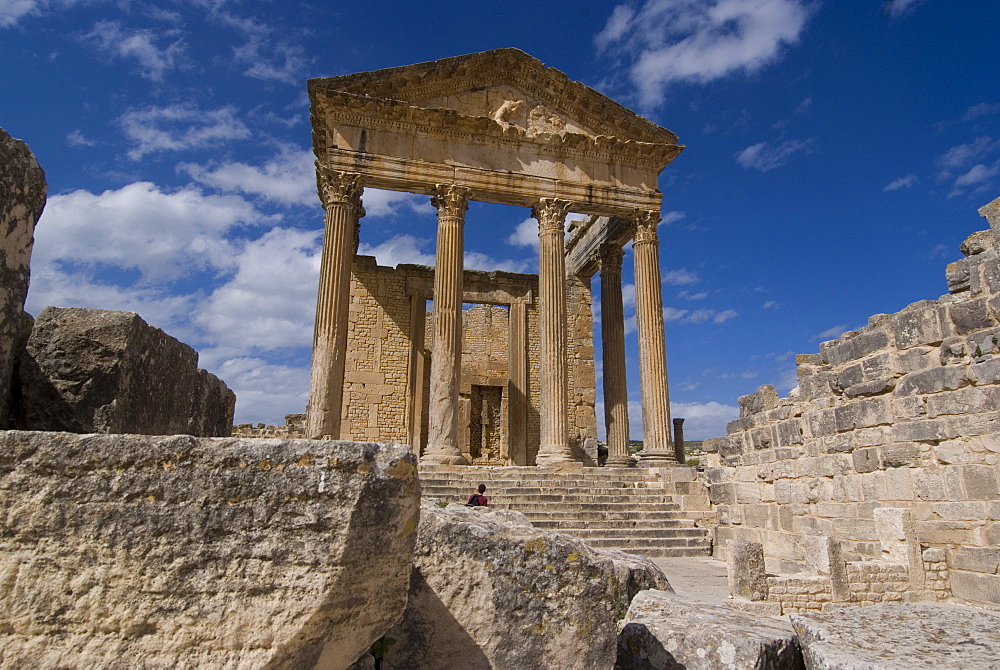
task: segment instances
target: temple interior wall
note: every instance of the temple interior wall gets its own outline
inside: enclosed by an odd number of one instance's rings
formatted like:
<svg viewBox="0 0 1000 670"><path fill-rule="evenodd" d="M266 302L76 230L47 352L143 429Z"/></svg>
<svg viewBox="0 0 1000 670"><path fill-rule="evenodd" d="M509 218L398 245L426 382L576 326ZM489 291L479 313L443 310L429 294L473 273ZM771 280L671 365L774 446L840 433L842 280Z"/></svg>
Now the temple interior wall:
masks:
<svg viewBox="0 0 1000 670"><path fill-rule="evenodd" d="M380 267L372 257L358 256L353 265L341 438L350 440L409 443L407 398L410 392L409 369L411 350L411 280L433 281L433 269L415 266ZM463 365L460 389L460 450L475 464L508 465L509 409L510 382L509 369L510 308L508 304L482 304L463 310ZM570 447L596 460L596 431L593 329L590 280L570 277L567 294L569 405ZM525 303L527 383L526 441L528 465L534 464L540 441L540 380L541 369L537 302ZM504 294L537 294L537 275L475 273L480 287L484 281L493 289L485 298L499 301ZM427 311L425 321L422 426L427 426L428 414L430 353L433 347L433 312ZM482 450L483 404L494 414L487 425L496 430L486 440L491 449ZM478 438L479 449L472 449L473 436Z"/></svg>
<svg viewBox="0 0 1000 670"><path fill-rule="evenodd" d="M867 327L821 345L819 353L797 357L798 387L783 399L768 385L740 399L741 417L729 424L727 435L705 443L713 453L706 473L719 519L715 547L724 556L728 539L762 543L769 572L824 572L816 563L828 536L838 539L846 562L886 560L874 513L881 508L908 508L913 520L912 537L925 557L943 552L927 582L949 579L954 595L971 600L1000 603L1000 335L1000 273L995 232L981 230L961 245L965 258L947 266L948 296L912 304L898 313L872 316ZM948 575L939 574L946 563Z"/></svg>

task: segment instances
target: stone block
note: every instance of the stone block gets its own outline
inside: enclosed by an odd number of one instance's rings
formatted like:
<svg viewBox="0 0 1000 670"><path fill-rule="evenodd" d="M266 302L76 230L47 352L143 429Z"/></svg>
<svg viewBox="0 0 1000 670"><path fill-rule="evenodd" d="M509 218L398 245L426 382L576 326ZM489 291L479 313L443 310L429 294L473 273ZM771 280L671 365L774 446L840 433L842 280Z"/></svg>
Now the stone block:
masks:
<svg viewBox="0 0 1000 670"><path fill-rule="evenodd" d="M969 348L967 338L956 336L950 336L945 338L942 343L940 349L940 361L941 365L949 365L961 363L969 356Z"/></svg>
<svg viewBox="0 0 1000 670"><path fill-rule="evenodd" d="M11 137L0 127L0 430L10 425L11 391L15 362L23 350L25 341L23 308L29 285L30 265L34 229L46 202L47 188L44 172L26 143Z"/></svg>
<svg viewBox="0 0 1000 670"><path fill-rule="evenodd" d="M894 333L896 348L901 349L908 349L919 346L935 345L941 342L943 338L943 332L940 306L935 302L920 304L916 307L907 309L896 315L892 328Z"/></svg>
<svg viewBox="0 0 1000 670"><path fill-rule="evenodd" d="M895 396L892 399L892 410L894 415L897 420L908 420L924 418L927 414L926 398L919 396L907 396L903 397Z"/></svg>
<svg viewBox="0 0 1000 670"><path fill-rule="evenodd" d="M893 444L884 446L879 449L882 467L889 468L893 468L918 465L920 461L920 450L919 446L913 443L895 443Z"/></svg>
<svg viewBox="0 0 1000 670"><path fill-rule="evenodd" d="M954 570L949 572L949 578L952 594L957 597L968 601L995 605L1000 604L1000 575L986 574Z"/></svg>
<svg viewBox="0 0 1000 670"><path fill-rule="evenodd" d="M805 413L803 419L808 425L810 435L814 437L822 437L832 435L837 432L836 419L835 413L833 409L823 409L821 410L812 410Z"/></svg>
<svg viewBox="0 0 1000 670"><path fill-rule="evenodd" d="M895 391L896 396L907 396L937 393L944 391L958 389L969 384L968 374L965 365L951 365L938 368L934 368L920 372L909 373L901 378L897 384Z"/></svg>
<svg viewBox="0 0 1000 670"><path fill-rule="evenodd" d="M898 372L903 374L925 370L940 364L940 351L939 347L919 346L899 353L896 359L896 368Z"/></svg>
<svg viewBox="0 0 1000 670"><path fill-rule="evenodd" d="M974 539L973 525L966 521L920 521L916 526L917 541L927 544L971 544Z"/></svg>
<svg viewBox="0 0 1000 670"><path fill-rule="evenodd" d="M885 480L887 492L887 500L892 501L914 501L915 495L910 469L893 469L885 471Z"/></svg>
<svg viewBox="0 0 1000 670"><path fill-rule="evenodd" d="M775 440L772 426L763 426L765 427L751 429L749 432L749 440L755 450L763 450L770 449L775 447Z"/></svg>
<svg viewBox="0 0 1000 670"><path fill-rule="evenodd" d="M307 440L252 440L24 432L0 432L0 503L6 511L0 534L0 573L7 575L0 586L0 654L8 667L145 667L264 668L347 667L397 620L405 607L420 499L416 459L409 447Z"/></svg>
<svg viewBox="0 0 1000 670"><path fill-rule="evenodd" d="M937 393L927 398L927 406L928 416L932 418L944 415L960 415L981 413L990 411L1000 407L1000 386L980 388L975 387Z"/></svg>
<svg viewBox="0 0 1000 670"><path fill-rule="evenodd" d="M806 667L812 670L869 670L875 668L992 668L1000 656L1000 615L976 609L919 604L885 603L867 607L835 608L821 614L794 613L790 618L801 646Z"/></svg>
<svg viewBox="0 0 1000 670"><path fill-rule="evenodd" d="M776 437L776 443L778 447L785 447L803 444L804 438L804 429L800 419L794 418L780 422L775 425L774 430Z"/></svg>
<svg viewBox="0 0 1000 670"><path fill-rule="evenodd" d="M736 491L735 484L731 483L714 483L709 486L709 494L712 504L720 505L721 504L736 504Z"/></svg>
<svg viewBox="0 0 1000 670"><path fill-rule="evenodd" d="M970 500L991 500L1000 499L1000 485L998 485L998 471L995 466L965 465L961 469L966 497Z"/></svg>
<svg viewBox="0 0 1000 670"><path fill-rule="evenodd" d="M740 407L740 418L746 418L762 412L776 408L779 403L779 397L774 387L770 385L763 385L755 392L738 398L738 402Z"/></svg>
<svg viewBox="0 0 1000 670"><path fill-rule="evenodd" d="M946 276L949 293L954 294L970 290L971 284L969 266L968 260L964 258L946 265Z"/></svg>
<svg viewBox="0 0 1000 670"><path fill-rule="evenodd" d="M880 349L887 347L890 343L888 333L884 328L862 332L855 336L848 339L842 339L834 344L825 348L824 353L831 365L837 366L860 359Z"/></svg>
<svg viewBox="0 0 1000 670"><path fill-rule="evenodd" d="M889 399L881 397L876 397L863 400L854 401L848 404L837 407L834 411L837 430L843 432L859 428L891 423L891 416Z"/></svg>
<svg viewBox="0 0 1000 670"><path fill-rule="evenodd" d="M868 397L875 396L891 392L895 389L896 383L895 377L886 377L856 384L844 389L844 395L849 398L864 397Z"/></svg>
<svg viewBox="0 0 1000 670"><path fill-rule="evenodd" d="M636 596L627 613L618 642L617 670L650 670L654 668L686 668L692 670L715 668L767 668L771 670L799 670L803 668L801 656L793 633L785 621L772 619L757 612L744 612L728 607L683 601L671 595L655 591L645 591Z"/></svg>
<svg viewBox="0 0 1000 670"><path fill-rule="evenodd" d="M991 384L1000 384L1000 358L992 357L990 359L975 362L969 366L969 377L973 384L977 386L981 386Z"/></svg>
<svg viewBox="0 0 1000 670"><path fill-rule="evenodd" d="M953 427L945 419L927 419L929 420L902 422L896 423L892 428L894 442L928 442L945 440L955 436Z"/></svg>
<svg viewBox="0 0 1000 670"><path fill-rule="evenodd" d="M753 601L763 601L768 599L768 588L764 560L763 545L757 542L729 541L727 549L727 569L730 594L735 597Z"/></svg>
<svg viewBox="0 0 1000 670"><path fill-rule="evenodd" d="M14 424L21 429L91 433L184 434L200 436L229 436L236 398L220 379L197 367L198 355L192 348L149 325L133 312L47 307L38 315L20 366L20 411Z"/></svg>
<svg viewBox="0 0 1000 670"><path fill-rule="evenodd" d="M746 449L744 433L732 433L722 437L718 438L715 443L719 454L721 458L739 457Z"/></svg>
<svg viewBox="0 0 1000 670"><path fill-rule="evenodd" d="M616 551L599 551L578 538L533 527L525 516L513 511L468 508L456 503L442 509L429 501L421 507L408 599L402 621L386 633L397 640L384 659L390 668L612 668L617 648L617 621L638 592L648 589L672 590L662 572L649 559Z"/></svg>
<svg viewBox="0 0 1000 670"><path fill-rule="evenodd" d="M986 298L954 303L948 306L948 313L957 335L967 335L974 332L995 326L996 322L988 308Z"/></svg>
<svg viewBox="0 0 1000 670"><path fill-rule="evenodd" d="M862 449L857 449L852 453L854 469L859 473L866 473L879 469L880 465L879 460L879 450L876 448L864 448Z"/></svg>

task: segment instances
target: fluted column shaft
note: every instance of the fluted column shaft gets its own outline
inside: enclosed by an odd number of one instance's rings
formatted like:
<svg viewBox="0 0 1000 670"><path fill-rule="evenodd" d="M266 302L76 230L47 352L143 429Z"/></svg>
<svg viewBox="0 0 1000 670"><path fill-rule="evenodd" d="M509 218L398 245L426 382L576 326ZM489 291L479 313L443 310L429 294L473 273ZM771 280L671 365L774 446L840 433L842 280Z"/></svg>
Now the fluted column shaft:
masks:
<svg viewBox="0 0 1000 670"><path fill-rule="evenodd" d="M565 254L564 245L565 219L570 203L544 197L533 209L532 213L539 223L539 290L541 375L540 446L535 462L541 466L553 466L574 461L568 439L567 413L568 403L567 376L567 322Z"/></svg>
<svg viewBox="0 0 1000 670"><path fill-rule="evenodd" d="M326 211L314 334L309 400L307 414L307 436L313 438L340 438L342 405L350 295L350 275L356 247L359 219L364 216L361 198L363 187L359 174L334 171L317 164L318 189Z"/></svg>
<svg viewBox="0 0 1000 670"><path fill-rule="evenodd" d="M659 261L657 228L660 218L657 211L637 211L634 216L636 229L633 247L634 257L636 296L637 330L639 348L641 393L643 414L644 446L641 456L644 462L659 462L676 461L670 437L670 419L661 279Z"/></svg>
<svg viewBox="0 0 1000 670"><path fill-rule="evenodd" d="M628 401L624 329L624 316L621 277L622 262L624 253L619 245L606 245L601 251L601 294L604 410L608 449L607 466L624 466L632 463L628 452L629 436Z"/></svg>
<svg viewBox="0 0 1000 670"><path fill-rule="evenodd" d="M438 227L434 287L434 337L430 376L428 443L421 460L433 464L467 465L468 461L461 453L458 442L459 432L459 388L461 373L463 284L464 262L464 216L468 206L469 191L465 188L449 185L438 185L431 202L438 209Z"/></svg>

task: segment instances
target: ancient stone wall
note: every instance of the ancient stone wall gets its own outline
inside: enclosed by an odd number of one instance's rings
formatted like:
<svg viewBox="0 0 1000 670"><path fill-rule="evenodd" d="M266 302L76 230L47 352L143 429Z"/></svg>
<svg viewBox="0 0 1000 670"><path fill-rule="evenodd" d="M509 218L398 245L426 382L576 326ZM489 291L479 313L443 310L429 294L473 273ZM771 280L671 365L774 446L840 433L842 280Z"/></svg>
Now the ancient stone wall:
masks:
<svg viewBox="0 0 1000 670"><path fill-rule="evenodd" d="M47 188L44 173L30 150L24 142L10 137L4 130L0 128L0 428L7 428L10 418L11 385L16 361L25 345L31 325L30 317L24 314L23 309L29 282L29 267L35 225L45 204Z"/></svg>
<svg viewBox="0 0 1000 670"><path fill-rule="evenodd" d="M961 248L966 257L947 266L948 295L936 301L919 301L898 313L872 316L867 327L822 344L819 353L797 357L799 386L785 399L768 386L740 399L741 417L730 423L727 436L705 442L706 449L715 452L707 472L719 517L716 546L724 554L729 539L762 542L770 570L824 572L816 563L829 536L838 539L846 562L885 559L885 537L880 537L877 517L884 508L907 509L912 516L913 555L895 559L923 565L917 590L935 590L948 583L955 595L971 600L1000 603L1000 486L997 479L1000 450L1000 286L997 231L1000 226L1000 198L980 210L993 228L971 235Z"/></svg>
<svg viewBox="0 0 1000 670"><path fill-rule="evenodd" d="M410 415L409 395L422 384L421 424L427 426L429 389L427 372L434 335L433 313L425 310L433 282L433 269L405 264L393 269L376 265L374 257L356 257L353 269L342 428L342 437L358 440L409 443ZM480 464L507 464L510 432L510 296L524 301L527 402L525 436L528 464L534 464L540 440L540 354L536 275L466 271L467 300L481 303L463 312L463 368L460 389L460 448L471 461ZM570 278L567 295L569 420L570 443L581 458L596 462L595 382L590 280ZM483 406L498 405L500 424L487 443L499 448L472 448L473 441L482 446ZM422 352L424 368L422 379L410 381L409 370L417 370L410 358ZM417 347L412 337L421 329L412 321L416 313L424 317L422 347Z"/></svg>
<svg viewBox="0 0 1000 670"><path fill-rule="evenodd" d="M78 432L125 433L164 435L229 436L232 424L236 396L218 377L198 368L198 352L158 329L151 326L134 313L92 309L47 307L37 317L24 353L19 360L18 412L14 422L18 429Z"/></svg>

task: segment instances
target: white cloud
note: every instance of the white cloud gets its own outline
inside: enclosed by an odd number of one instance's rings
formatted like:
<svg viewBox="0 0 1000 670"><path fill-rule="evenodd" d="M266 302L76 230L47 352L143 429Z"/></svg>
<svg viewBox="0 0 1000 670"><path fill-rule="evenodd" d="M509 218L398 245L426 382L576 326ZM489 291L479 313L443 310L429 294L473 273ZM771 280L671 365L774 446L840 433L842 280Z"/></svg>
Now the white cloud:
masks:
<svg viewBox="0 0 1000 670"><path fill-rule="evenodd" d="M670 211L662 215L661 221L659 225L668 225L686 218L686 214L684 212L676 211Z"/></svg>
<svg viewBox="0 0 1000 670"><path fill-rule="evenodd" d="M969 107L963 117L961 121L971 121L981 117L1000 113L1000 103L987 103L983 102Z"/></svg>
<svg viewBox="0 0 1000 670"><path fill-rule="evenodd" d="M708 297L709 293L707 292L692 293L686 290L683 290L678 293L678 298L687 300L694 301L702 300Z"/></svg>
<svg viewBox="0 0 1000 670"><path fill-rule="evenodd" d="M688 403L671 403L671 418L685 418L683 426L685 439L696 440L724 436L726 432L726 423L739 418L739 407L732 405L726 405L713 401L703 403L692 402Z"/></svg>
<svg viewBox="0 0 1000 670"><path fill-rule="evenodd" d="M630 73L644 105L651 106L662 102L666 87L673 82L707 83L737 72L752 73L779 59L784 47L797 44L814 6L798 0L647 0L637 12L622 4L615 8L604 28L595 38L598 48L603 50L617 44L636 55Z"/></svg>
<svg viewBox="0 0 1000 670"><path fill-rule="evenodd" d="M533 268L531 261L519 260L498 260L484 253L473 251L466 251L464 255L464 268L469 269L491 271L502 271L518 273L523 273L530 272Z"/></svg>
<svg viewBox="0 0 1000 670"><path fill-rule="evenodd" d="M186 45L182 39L177 39L163 46L156 44L163 37L149 30L124 29L119 21L100 21L95 24L90 32L83 35L83 39L111 58L137 62L140 76L158 82L162 81L164 72L184 64Z"/></svg>
<svg viewBox="0 0 1000 670"><path fill-rule="evenodd" d="M50 197L35 232L33 266L70 262L86 267L108 266L140 272L140 282L151 283L176 280L193 271L204 270L216 271L232 267L235 248L227 236L233 229L273 223L277 218L264 215L241 197L229 195L205 195L195 188L189 187L173 192L167 192L148 182L137 182L118 189L95 194L82 190Z"/></svg>
<svg viewBox="0 0 1000 670"><path fill-rule="evenodd" d="M772 146L767 142L762 142L748 147L734 155L737 163L748 169L754 169L765 172L784 166L795 156L799 154L812 152L815 148L815 142L811 138L804 140L787 140L776 146Z"/></svg>
<svg viewBox="0 0 1000 670"><path fill-rule="evenodd" d="M97 145L97 142L87 139L78 128L67 134L66 141L67 145L71 147L92 147Z"/></svg>
<svg viewBox="0 0 1000 670"><path fill-rule="evenodd" d="M951 147L936 159L936 163L941 169L939 176L943 179L950 179L953 170L959 170L967 167L994 150L1000 143L987 136L983 136L975 139L971 142Z"/></svg>
<svg viewBox="0 0 1000 670"><path fill-rule="evenodd" d="M765 309L776 309L779 305L780 304L775 301L767 301L763 303L762 308Z"/></svg>
<svg viewBox="0 0 1000 670"><path fill-rule="evenodd" d="M955 179L955 186L959 187L976 185L989 180L996 176L1000 171L1000 161L997 161L991 166L980 164L975 165L966 172Z"/></svg>
<svg viewBox="0 0 1000 670"><path fill-rule="evenodd" d="M321 232L274 228L258 239L246 243L235 257L236 273L198 305L194 319L213 346L227 348L237 351L268 350L311 346L321 250Z"/></svg>
<svg viewBox="0 0 1000 670"><path fill-rule="evenodd" d="M401 264L412 264L434 266L435 262L435 253L425 253L422 248L433 248L433 242L404 234L391 238L380 244L373 246L363 242L359 245L358 254L363 255L374 256L380 266L392 267Z"/></svg>
<svg viewBox="0 0 1000 670"><path fill-rule="evenodd" d="M808 108L812 105L813 101L811 97L807 97L796 107L795 114L801 114L808 110Z"/></svg>
<svg viewBox="0 0 1000 670"><path fill-rule="evenodd" d="M920 4L927 0L885 0L883 7L886 14L893 18L896 18L911 12Z"/></svg>
<svg viewBox="0 0 1000 670"><path fill-rule="evenodd" d="M893 181L883 188L884 191L892 191L904 188L909 188L916 184L919 180L917 176L913 174L911 174L901 177Z"/></svg>
<svg viewBox="0 0 1000 670"><path fill-rule="evenodd" d="M529 217L518 223L513 233L508 236L507 241L511 245L538 249L539 245L538 228L538 223L536 219Z"/></svg>
<svg viewBox="0 0 1000 670"><path fill-rule="evenodd" d="M622 286L622 299L624 308L634 308L636 303L636 291L634 283L627 283Z"/></svg>
<svg viewBox="0 0 1000 670"><path fill-rule="evenodd" d="M430 202L429 197L405 192L391 191L370 188L366 188L362 196L367 218L392 217L401 214L404 209L414 213L436 215L436 210Z"/></svg>
<svg viewBox="0 0 1000 670"><path fill-rule="evenodd" d="M40 9L43 3L35 0L3 0L0 4L0 28L10 27L14 25L24 16L35 13Z"/></svg>
<svg viewBox="0 0 1000 670"><path fill-rule="evenodd" d="M850 329L845 323L840 325L834 326L823 331L814 336L813 339L824 341L839 338L844 333Z"/></svg>
<svg viewBox="0 0 1000 670"><path fill-rule="evenodd" d="M204 165L181 163L176 169L200 183L225 192L239 192L259 196L266 200L288 205L320 206L316 190L314 158L311 150L303 150L290 146L281 147L279 154L261 165L252 165L241 162L215 162Z"/></svg>
<svg viewBox="0 0 1000 670"><path fill-rule="evenodd" d="M690 271L682 267L681 269L668 271L663 276L663 280L666 284L673 285L689 285L698 283L701 281L696 272Z"/></svg>
<svg viewBox="0 0 1000 670"><path fill-rule="evenodd" d="M709 322L720 324L738 316L738 312L732 309L722 310L723 311L707 308L695 310L679 309L671 307L664 307L663 312L665 322L676 322L688 324L699 324Z"/></svg>
<svg viewBox="0 0 1000 670"><path fill-rule="evenodd" d="M310 368L271 364L262 359L253 357L236 357L217 360L217 354L210 350L202 351L200 364L224 380L237 396L234 424L262 422L273 425L284 425L284 413L304 413L308 399L310 376Z"/></svg>
<svg viewBox="0 0 1000 670"><path fill-rule="evenodd" d="M685 317L689 312L689 310L683 309L678 309L668 306L663 308L664 320L666 322L679 321Z"/></svg>
<svg viewBox="0 0 1000 670"><path fill-rule="evenodd" d="M150 153L161 151L176 151L210 146L226 140L245 139L251 135L249 128L239 119L235 107L225 106L212 110L203 110L191 103L179 103L163 107L150 107L127 110L118 120L125 135L135 146L128 152L128 157L135 161Z"/></svg>

